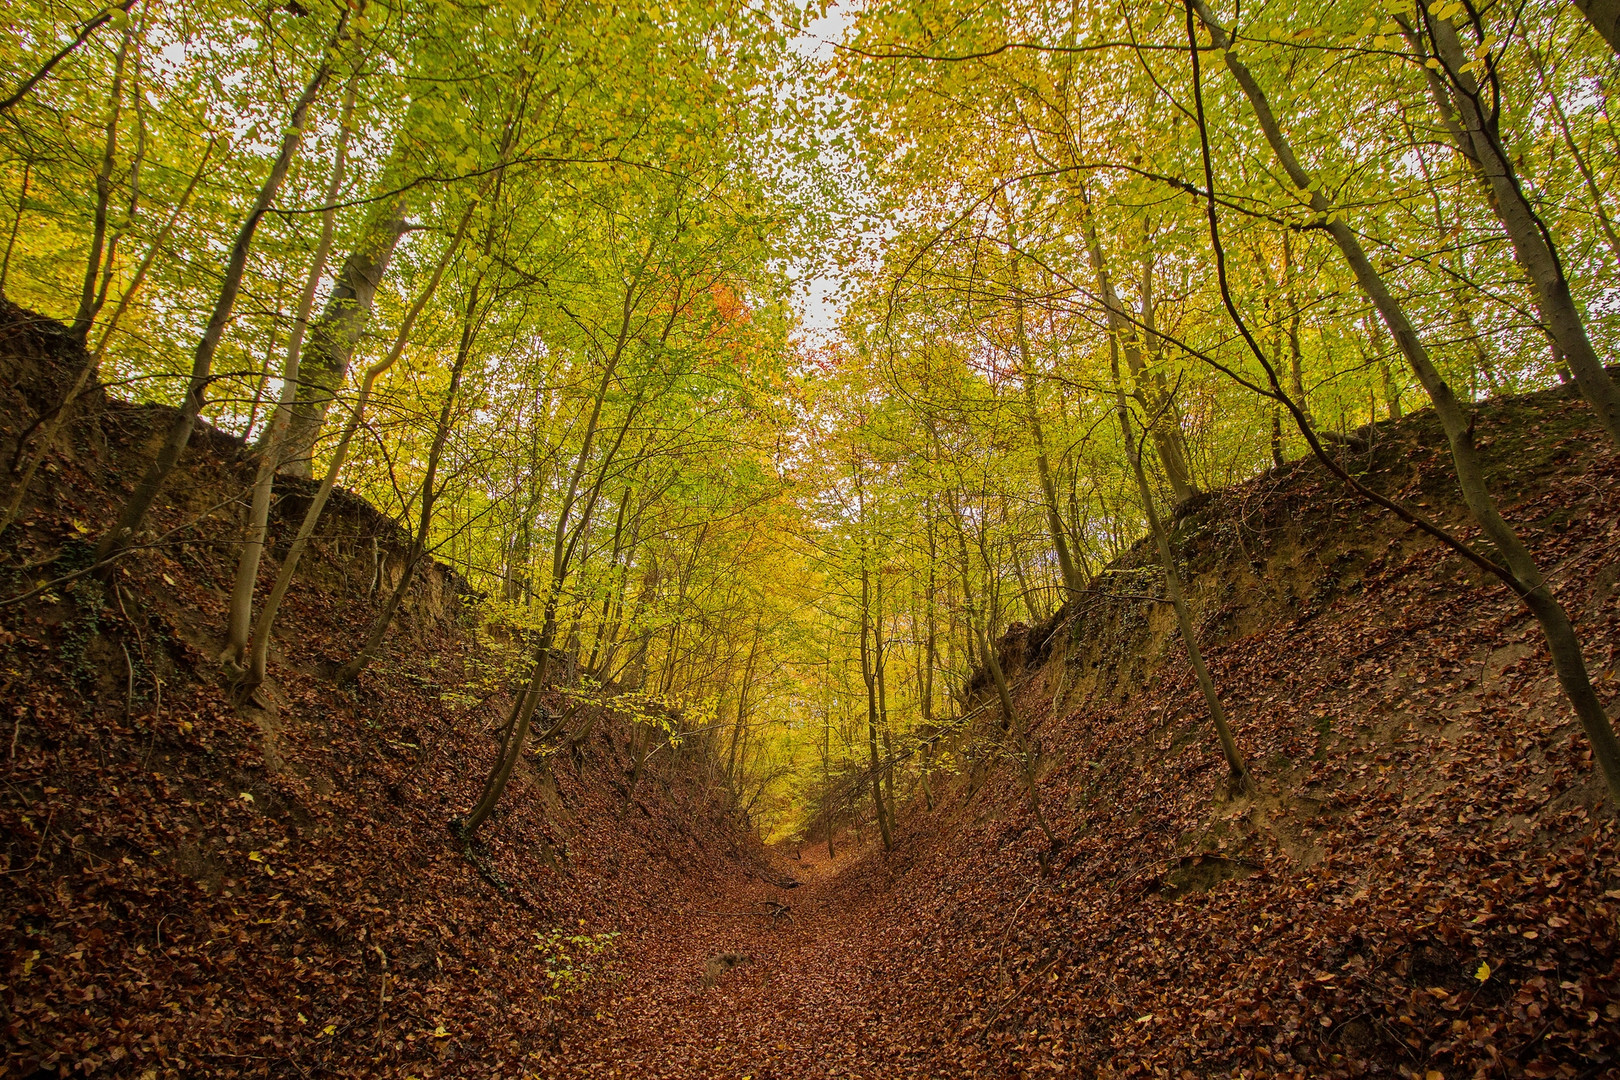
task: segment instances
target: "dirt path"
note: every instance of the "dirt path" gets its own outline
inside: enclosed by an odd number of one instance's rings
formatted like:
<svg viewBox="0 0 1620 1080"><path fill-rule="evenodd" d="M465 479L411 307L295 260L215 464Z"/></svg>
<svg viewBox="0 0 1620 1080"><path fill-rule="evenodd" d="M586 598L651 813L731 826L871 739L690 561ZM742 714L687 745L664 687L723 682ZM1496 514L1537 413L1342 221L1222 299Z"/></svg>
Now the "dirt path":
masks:
<svg viewBox="0 0 1620 1080"><path fill-rule="evenodd" d="M597 1077L723 1078L873 1077L873 1064L891 1057L875 1005L882 1000L870 914L853 910L835 895L834 876L845 860L829 863L824 850L780 862L781 871L802 884L791 890L760 881L718 882L712 895L692 897L647 930L625 937L616 949L624 978L596 1013L561 1042L560 1063L573 1075ZM762 912L770 900L791 906L791 920L745 913ZM731 967L717 957L747 957Z"/></svg>

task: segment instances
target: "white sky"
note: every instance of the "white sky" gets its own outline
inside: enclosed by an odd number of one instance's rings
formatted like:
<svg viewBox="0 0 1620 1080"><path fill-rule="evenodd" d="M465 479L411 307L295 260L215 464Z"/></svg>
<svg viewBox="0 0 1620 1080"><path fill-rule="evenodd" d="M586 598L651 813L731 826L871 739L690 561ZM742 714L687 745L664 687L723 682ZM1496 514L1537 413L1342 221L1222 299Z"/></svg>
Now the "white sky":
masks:
<svg viewBox="0 0 1620 1080"><path fill-rule="evenodd" d="M837 278L823 274L802 278L797 283L794 306L801 319L801 336L809 345L821 344L833 337L840 313L836 301ZM810 22L791 46L794 52L808 59L827 61L833 57L835 48L854 19L853 5L845 6L834 0L825 15Z"/></svg>

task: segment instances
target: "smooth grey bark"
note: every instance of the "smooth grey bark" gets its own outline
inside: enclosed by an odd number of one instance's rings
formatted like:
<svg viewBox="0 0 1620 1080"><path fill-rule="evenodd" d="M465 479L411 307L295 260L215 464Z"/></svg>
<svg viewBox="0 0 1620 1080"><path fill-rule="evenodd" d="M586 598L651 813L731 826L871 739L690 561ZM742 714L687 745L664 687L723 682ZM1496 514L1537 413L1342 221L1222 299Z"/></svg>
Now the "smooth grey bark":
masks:
<svg viewBox="0 0 1620 1080"><path fill-rule="evenodd" d="M98 541L96 560L103 563L130 543L185 448L205 402L205 395L212 376L212 362L235 306L256 229L275 198L300 146L309 110L331 74L331 59L346 27L349 11L345 9L323 58L295 104L277 156L233 242L219 293L203 334L195 350L187 390L181 407L165 436L156 459L137 484L113 527Z"/></svg>
<svg viewBox="0 0 1620 1080"><path fill-rule="evenodd" d="M1517 261L1530 280L1546 332L1562 354L1580 390L1612 440L1620 446L1620 389L1608 374L1591 341L1566 276L1553 237L1527 197L1501 135L1496 108L1486 107L1466 54L1451 22L1421 12L1428 34L1445 74L1425 67L1425 81L1460 152L1485 186L1488 200L1509 237ZM1409 31L1409 40L1421 51L1422 35Z"/></svg>
<svg viewBox="0 0 1620 1080"><path fill-rule="evenodd" d="M344 260L320 317L310 329L286 429L280 472L304 478L311 476L313 451L329 408L346 378L352 359L367 329L377 294L400 238L406 233L406 195L402 192L373 204L353 250ZM385 182L391 182L392 170L385 172Z"/></svg>
<svg viewBox="0 0 1620 1080"><path fill-rule="evenodd" d="M219 660L228 667L239 666L246 654L252 623L252 601L266 536L275 475L279 468L293 400L299 380L302 346L320 281L324 275L335 232L337 199L345 177L349 131L357 93L357 77L351 77L345 90L332 169L326 189L318 242L308 271L284 359L279 398L261 444L250 501L249 514L228 609L227 642Z"/></svg>

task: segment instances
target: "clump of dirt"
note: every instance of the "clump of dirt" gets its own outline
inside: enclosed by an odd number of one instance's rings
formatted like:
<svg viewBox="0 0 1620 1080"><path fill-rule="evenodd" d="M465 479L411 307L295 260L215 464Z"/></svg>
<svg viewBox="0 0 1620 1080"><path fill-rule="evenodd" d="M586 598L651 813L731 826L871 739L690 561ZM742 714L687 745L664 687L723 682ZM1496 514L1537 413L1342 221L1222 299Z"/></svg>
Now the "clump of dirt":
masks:
<svg viewBox="0 0 1620 1080"><path fill-rule="evenodd" d="M702 981L704 987L711 987L724 975L739 966L751 962L751 957L744 953L728 951L719 953L710 958L704 967Z"/></svg>

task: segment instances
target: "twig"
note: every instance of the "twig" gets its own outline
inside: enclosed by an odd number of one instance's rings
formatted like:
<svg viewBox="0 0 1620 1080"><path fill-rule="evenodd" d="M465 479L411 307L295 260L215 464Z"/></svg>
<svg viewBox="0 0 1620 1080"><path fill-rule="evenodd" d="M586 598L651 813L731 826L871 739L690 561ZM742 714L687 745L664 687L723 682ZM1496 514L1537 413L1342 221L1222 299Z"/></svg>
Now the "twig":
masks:
<svg viewBox="0 0 1620 1080"><path fill-rule="evenodd" d="M134 683L134 675L132 659L126 644L120 641L120 647L123 653L126 664L127 679L125 711L125 720L129 718L132 710Z"/></svg>
<svg viewBox="0 0 1620 1080"><path fill-rule="evenodd" d="M998 970L1004 970L1004 959L1005 949L1012 927L1028 902L1045 882L1037 881L1010 918L1003 933L998 952Z"/></svg>
<svg viewBox="0 0 1620 1080"><path fill-rule="evenodd" d="M2 872L0 874L8 875L22 872L32 867L42 853L54 815L54 808L48 815L39 844L34 855L29 862L22 867Z"/></svg>
<svg viewBox="0 0 1620 1080"><path fill-rule="evenodd" d="M1008 1007L1015 1001L1051 967L1055 964L1058 958L1054 956L1038 965L1024 984L1001 1004L986 1020L979 1038L984 1039L988 1037L990 1027Z"/></svg>
<svg viewBox="0 0 1620 1080"><path fill-rule="evenodd" d="M381 983L379 993L377 1040L381 1042L383 1035L388 984L388 961L384 951L380 945L373 945L374 949L378 954L381 961Z"/></svg>
<svg viewBox="0 0 1620 1080"><path fill-rule="evenodd" d="M179 532L197 525L211 517L214 512L240 500L236 495L216 504L193 520L177 526L148 543L125 545L105 558L97 561L82 569L56 579L42 583L35 588L24 593L0 600L0 607L16 604L33 598L57 586L65 584L91 574L109 565L126 554L139 550L161 547L168 538Z"/></svg>

